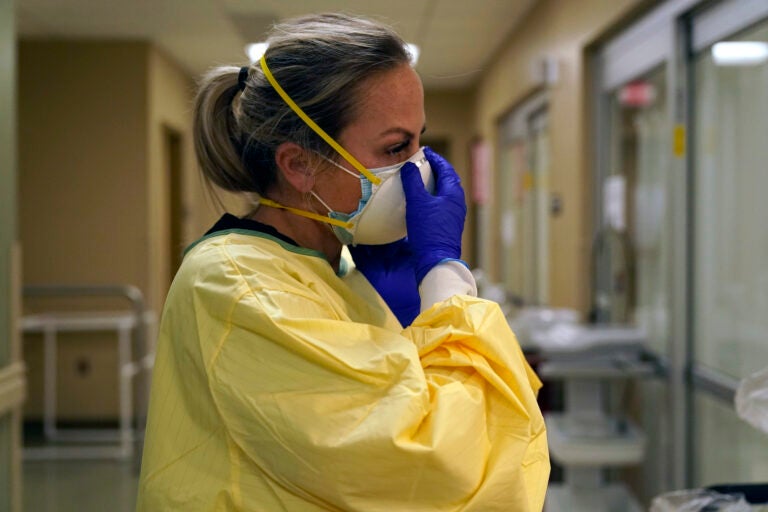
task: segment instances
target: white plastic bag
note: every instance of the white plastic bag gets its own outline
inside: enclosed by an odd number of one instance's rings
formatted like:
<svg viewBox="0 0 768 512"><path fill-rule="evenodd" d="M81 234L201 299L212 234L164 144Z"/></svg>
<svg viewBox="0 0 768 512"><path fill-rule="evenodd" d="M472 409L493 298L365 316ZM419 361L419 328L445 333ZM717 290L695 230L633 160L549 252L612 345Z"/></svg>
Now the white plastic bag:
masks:
<svg viewBox="0 0 768 512"><path fill-rule="evenodd" d="M749 376L742 380L737 390L735 397L735 407L738 416L749 424L765 433L768 433L768 367Z"/></svg>
<svg viewBox="0 0 768 512"><path fill-rule="evenodd" d="M704 489L692 489L690 490L675 491L658 496L652 501L650 512L700 512L705 510L709 512L751 512L751 507L741 495L722 494Z"/></svg>

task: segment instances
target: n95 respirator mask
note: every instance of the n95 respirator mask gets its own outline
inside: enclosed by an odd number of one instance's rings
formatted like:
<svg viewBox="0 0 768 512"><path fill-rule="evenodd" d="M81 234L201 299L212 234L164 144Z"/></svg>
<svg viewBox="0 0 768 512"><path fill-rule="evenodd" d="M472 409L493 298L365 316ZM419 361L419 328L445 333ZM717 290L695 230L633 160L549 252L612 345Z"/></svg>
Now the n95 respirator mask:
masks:
<svg viewBox="0 0 768 512"><path fill-rule="evenodd" d="M405 214L406 202L400 174L401 168L408 162L414 163L418 168L425 187L431 194L434 190L434 177L422 147L407 160L391 166L367 170L381 181L377 185L364 175L355 173L333 161L328 161L343 171L359 177L361 185L361 198L355 212L347 213L334 211L313 191L313 196L329 210L328 217L341 222L332 224L332 228L338 239L345 245L378 245L390 243L404 238L407 234Z"/></svg>

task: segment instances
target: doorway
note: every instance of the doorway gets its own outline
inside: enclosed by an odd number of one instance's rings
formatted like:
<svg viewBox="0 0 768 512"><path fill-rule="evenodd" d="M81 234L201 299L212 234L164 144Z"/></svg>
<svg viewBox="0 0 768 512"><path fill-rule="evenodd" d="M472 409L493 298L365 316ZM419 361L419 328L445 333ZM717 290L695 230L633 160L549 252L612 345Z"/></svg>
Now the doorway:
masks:
<svg viewBox="0 0 768 512"><path fill-rule="evenodd" d="M164 159L165 174L167 181L167 208L166 219L168 219L168 244L167 253L169 257L168 265L170 284L181 264L185 247L184 224L186 215L183 197L184 188L182 159L183 151L183 142L181 132L165 125L163 129Z"/></svg>

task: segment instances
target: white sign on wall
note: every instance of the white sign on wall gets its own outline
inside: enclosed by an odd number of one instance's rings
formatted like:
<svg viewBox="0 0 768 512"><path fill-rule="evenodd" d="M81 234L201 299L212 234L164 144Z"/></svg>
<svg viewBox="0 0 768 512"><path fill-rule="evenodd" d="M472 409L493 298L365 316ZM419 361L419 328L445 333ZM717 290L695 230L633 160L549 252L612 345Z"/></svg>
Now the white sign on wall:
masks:
<svg viewBox="0 0 768 512"><path fill-rule="evenodd" d="M614 175L607 178L604 183L603 192L603 202L606 224L618 232L623 232L626 227L626 181L623 175Z"/></svg>

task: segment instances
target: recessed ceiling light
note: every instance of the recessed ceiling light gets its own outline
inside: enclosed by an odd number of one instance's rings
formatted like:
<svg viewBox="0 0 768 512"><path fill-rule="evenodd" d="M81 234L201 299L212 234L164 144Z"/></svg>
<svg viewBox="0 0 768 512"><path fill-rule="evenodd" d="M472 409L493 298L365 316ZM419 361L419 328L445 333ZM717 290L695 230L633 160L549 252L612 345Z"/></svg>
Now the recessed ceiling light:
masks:
<svg viewBox="0 0 768 512"><path fill-rule="evenodd" d="M764 42L744 41L736 42L728 41L714 44L711 51L715 64L723 66L741 66L756 65L768 61L768 43Z"/></svg>

